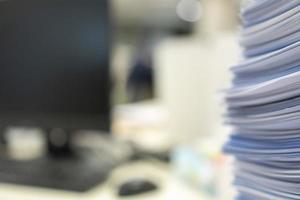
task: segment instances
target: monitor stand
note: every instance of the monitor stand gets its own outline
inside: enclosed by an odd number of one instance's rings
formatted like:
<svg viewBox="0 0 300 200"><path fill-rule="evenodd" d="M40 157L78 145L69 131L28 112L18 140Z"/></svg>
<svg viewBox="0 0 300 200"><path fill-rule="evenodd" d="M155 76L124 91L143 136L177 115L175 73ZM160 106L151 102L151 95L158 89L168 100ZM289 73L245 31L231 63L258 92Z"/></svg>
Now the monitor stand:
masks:
<svg viewBox="0 0 300 200"><path fill-rule="evenodd" d="M102 182L106 180L111 170L116 164L116 163L111 162L111 155L107 155L107 152L100 153L90 149L85 149L74 146L72 142L72 135L70 130L67 131L62 129L48 129L46 132L48 153L42 157L33 160L17 161L5 156L0 156L0 182L9 183L34 186L82 192L86 191Z"/></svg>
<svg viewBox="0 0 300 200"><path fill-rule="evenodd" d="M72 137L71 132L69 129L68 131L63 129L48 129L50 130L46 130L47 148L48 154L50 157L57 158L66 158L64 159L72 158L76 155L75 150L72 146Z"/></svg>

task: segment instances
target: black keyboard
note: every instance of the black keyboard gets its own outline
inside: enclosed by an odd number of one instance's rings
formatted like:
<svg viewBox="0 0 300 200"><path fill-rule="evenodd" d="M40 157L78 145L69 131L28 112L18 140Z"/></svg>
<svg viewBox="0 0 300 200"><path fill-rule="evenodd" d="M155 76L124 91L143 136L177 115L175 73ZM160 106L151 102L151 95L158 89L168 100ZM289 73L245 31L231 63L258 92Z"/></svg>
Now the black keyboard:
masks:
<svg viewBox="0 0 300 200"><path fill-rule="evenodd" d="M46 157L28 161L18 161L5 158L0 158L0 182L2 182L43 187L58 189L78 191L85 191L93 187L106 180L110 172L117 163L110 157L112 155L102 154L85 151L79 155L67 158L56 158Z"/></svg>

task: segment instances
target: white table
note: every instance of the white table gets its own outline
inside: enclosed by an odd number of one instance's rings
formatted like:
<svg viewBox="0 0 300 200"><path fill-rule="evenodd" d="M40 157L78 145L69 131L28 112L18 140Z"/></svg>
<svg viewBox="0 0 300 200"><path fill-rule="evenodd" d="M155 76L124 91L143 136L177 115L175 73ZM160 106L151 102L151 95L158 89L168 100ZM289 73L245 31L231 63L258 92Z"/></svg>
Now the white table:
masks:
<svg viewBox="0 0 300 200"><path fill-rule="evenodd" d="M23 186L19 186L4 184L0 184L0 199L7 200L78 200L114 200L123 199L128 200L132 199L137 200L180 200L184 199L193 200L207 200L200 193L177 180L172 174L167 166L163 164L150 162L137 162L139 163L134 163L123 166L115 170L110 178L104 183L86 193L80 193L61 191ZM147 177L156 182L160 185L161 189L155 192L139 196L127 198L119 198L116 194L116 189L121 182L127 180L131 177Z"/></svg>

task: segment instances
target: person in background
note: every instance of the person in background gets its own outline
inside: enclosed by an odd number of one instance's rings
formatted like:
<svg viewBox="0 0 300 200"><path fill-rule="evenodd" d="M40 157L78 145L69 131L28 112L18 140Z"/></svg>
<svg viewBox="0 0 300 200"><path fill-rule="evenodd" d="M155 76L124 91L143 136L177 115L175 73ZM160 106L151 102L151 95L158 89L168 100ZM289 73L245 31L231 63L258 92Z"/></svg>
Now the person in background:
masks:
<svg viewBox="0 0 300 200"><path fill-rule="evenodd" d="M131 68L129 73L127 85L128 93L128 98L129 102L135 102L153 98L154 94L154 77L152 48L149 42L148 38L142 40L139 45L138 45L133 64L132 68Z"/></svg>

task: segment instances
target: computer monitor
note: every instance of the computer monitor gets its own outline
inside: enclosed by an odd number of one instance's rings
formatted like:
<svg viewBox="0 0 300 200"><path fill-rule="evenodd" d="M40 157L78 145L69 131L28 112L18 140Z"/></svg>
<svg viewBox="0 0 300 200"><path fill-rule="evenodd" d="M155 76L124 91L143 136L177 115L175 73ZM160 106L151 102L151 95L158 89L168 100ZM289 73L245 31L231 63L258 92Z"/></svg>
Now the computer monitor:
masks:
<svg viewBox="0 0 300 200"><path fill-rule="evenodd" d="M110 26L108 0L0 0L0 123L0 127L19 126L41 127L47 131L49 154L55 157L66 153L68 157L71 151L69 141L72 136L71 131L84 129L109 131L110 123L110 80L109 76L110 40ZM64 145L56 146L51 139L53 134L64 134L68 136Z"/></svg>
<svg viewBox="0 0 300 200"><path fill-rule="evenodd" d="M54 128L94 129L109 130L109 103L109 55L110 39L107 0L9 0L0 2L0 124L17 125L33 125Z"/></svg>

